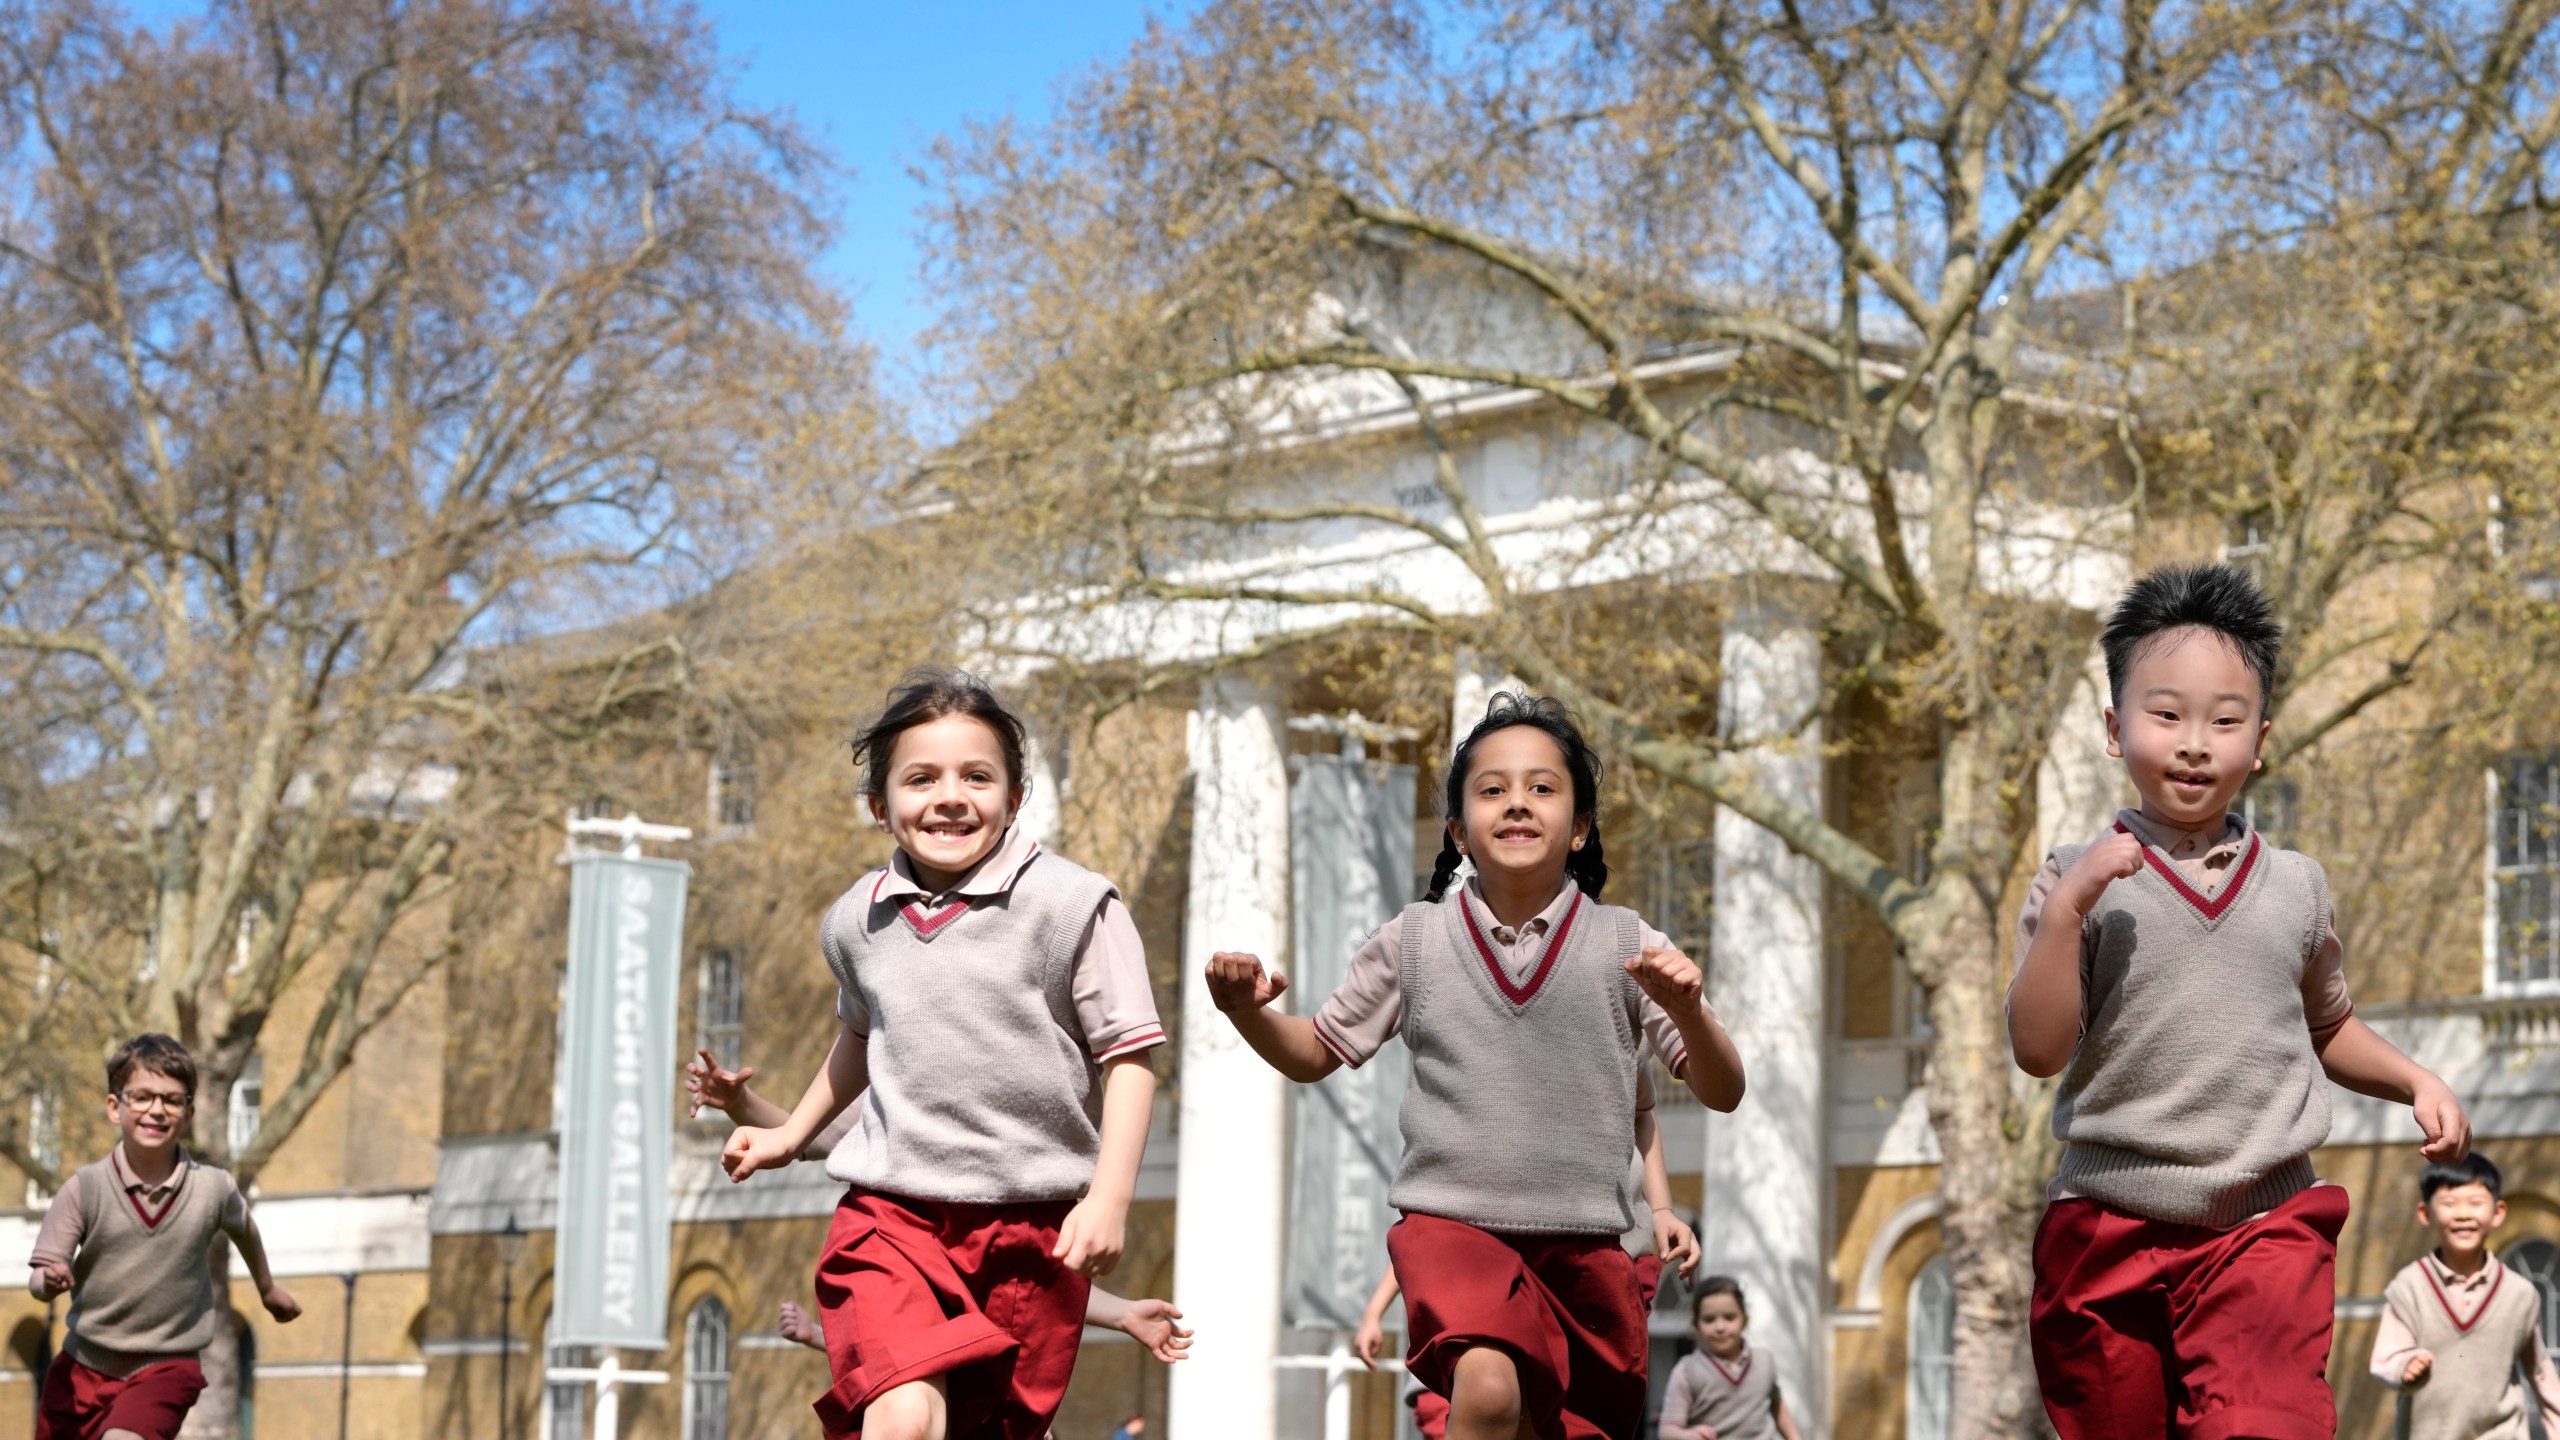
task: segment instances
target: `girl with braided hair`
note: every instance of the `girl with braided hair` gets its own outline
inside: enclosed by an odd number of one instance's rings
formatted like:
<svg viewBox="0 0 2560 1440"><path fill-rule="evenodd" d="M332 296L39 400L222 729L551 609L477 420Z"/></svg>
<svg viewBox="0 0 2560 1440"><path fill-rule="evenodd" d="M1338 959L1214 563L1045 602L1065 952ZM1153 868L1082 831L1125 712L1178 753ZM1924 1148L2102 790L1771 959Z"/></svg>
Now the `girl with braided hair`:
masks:
<svg viewBox="0 0 2560 1440"><path fill-rule="evenodd" d="M1448 1402L1450 1440L1619 1437L1637 1433L1646 1401L1647 1322L1636 1266L1617 1241L1635 1222L1630 1171L1642 1048L1649 1047L1711 1109L1732 1111L1744 1091L1740 1058L1703 997L1699 968L1631 910L1599 903L1608 874L1598 831L1599 761L1568 710L1556 700L1503 692L1450 760L1443 847L1425 898L1385 924L1354 956L1344 981L1311 1019L1271 1011L1288 982L1251 955L1220 951L1207 966L1210 995L1256 1052L1288 1078L1310 1084L1345 1064L1357 1067L1399 1034L1414 1058L1400 1121L1405 1148L1389 1201L1402 1213L1387 1242L1407 1303L1407 1368ZM1475 872L1453 885L1462 860Z"/></svg>

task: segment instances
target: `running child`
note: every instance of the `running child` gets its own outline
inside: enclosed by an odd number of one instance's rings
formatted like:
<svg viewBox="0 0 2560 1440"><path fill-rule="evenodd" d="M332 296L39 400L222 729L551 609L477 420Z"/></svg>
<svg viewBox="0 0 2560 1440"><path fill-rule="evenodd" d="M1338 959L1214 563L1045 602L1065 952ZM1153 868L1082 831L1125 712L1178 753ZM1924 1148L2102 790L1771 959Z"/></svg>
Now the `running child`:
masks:
<svg viewBox="0 0 2560 1440"><path fill-rule="evenodd" d="M1691 1302L1691 1324L1700 1346L1677 1362L1669 1380L1657 1430L1658 1440L1801 1440L1782 1393L1774 1363L1761 1363L1761 1355L1746 1342L1747 1306L1741 1284L1731 1276L1713 1275L1700 1282Z"/></svg>
<svg viewBox="0 0 2560 1440"><path fill-rule="evenodd" d="M1744 1090L1740 1058L1703 997L1699 969L1632 911L1597 903L1607 875L1597 823L1598 760L1568 711L1555 700L1502 693L1451 758L1445 805L1446 837L1425 899L1388 922L1353 957L1344 981L1311 1020L1267 1009L1288 984L1251 955L1222 951L1207 966L1211 997L1253 1048L1286 1077L1311 1084L1344 1064L1359 1065L1399 1033L1414 1056L1413 1076L1399 1119L1405 1147L1389 1201L1403 1214L1387 1239L1407 1303L1407 1368L1449 1403L1452 1440L1626 1436L1642 1425L1648 1333L1635 1265L1617 1240L1636 1221L1624 1177L1633 1151L1640 1048L1647 1044L1711 1109L1731 1111ZM1463 858L1477 874L1454 892L1449 884Z"/></svg>
<svg viewBox="0 0 2560 1440"><path fill-rule="evenodd" d="M1695 1234L1673 1207L1649 1077L1640 1070L1635 1131L1642 1154L1643 1192L1650 1210L1652 1235L1651 1252L1635 1257L1639 1295L1644 1310L1650 1313L1665 1263L1676 1266L1685 1281L1701 1258ZM1384 1343L1383 1323L1386 1311L1401 1291L1391 1264L1384 1269L1356 1329L1351 1347L1366 1368L1372 1369ZM1421 1388L1408 1373L1401 1400L1415 1411L1415 1425L1425 1440L1445 1440L1448 1409L1447 1399Z"/></svg>
<svg viewBox="0 0 2560 1440"><path fill-rule="evenodd" d="M2489 1249L2489 1236L2506 1220L2501 1173L2488 1158L2475 1152L2458 1164L2429 1164L2421 1171L2417 1220L2437 1234L2437 1246L2401 1270L2389 1284L2371 1356L2370 1371L2387 1386L2408 1392L2409 1440L2525 1440L2529 1413L2539 1418L2541 1434L2560 1433L2560 1379L2542 1342L2539 1292L2527 1280L2511 1274Z"/></svg>
<svg viewBox="0 0 2560 1440"><path fill-rule="evenodd" d="M2176 1436L2327 1440L2336 1427L2325 1368L2331 1341L2335 1244L2349 1207L2345 1190L2318 1181L2309 1155L2329 1134L2328 1082L2413 1107L2428 1159L2455 1161L2468 1151L2469 1123L2451 1091L2352 1014L2331 895L2319 863L2269 844L2230 808L2261 759L2282 634L2254 581L2233 566L2158 569L2135 583L2112 613L2102 636L2110 687L2108 754L2123 758L2141 801L2092 842L2058 847L2031 884L2021 918L2007 1021L2016 1063L2033 1076L2061 1075L2051 1125L2066 1147L2035 1242L2030 1338L2046 1408L2063 1440Z"/></svg>
<svg viewBox="0 0 2560 1440"><path fill-rule="evenodd" d="M74 1171L55 1195L40 1226L29 1263L29 1290L39 1301L70 1293L67 1343L44 1377L35 1429L36 1440L173 1440L205 1383L198 1357L229 1313L217 1300L208 1257L218 1231L235 1244L269 1315L282 1324L300 1315L299 1303L271 1274L261 1236L231 1175L187 1155L180 1139L192 1113L199 1071L190 1053L172 1037L149 1032L127 1040L108 1059L107 1113L122 1135L107 1157Z"/></svg>
<svg viewBox="0 0 2560 1440"><path fill-rule="evenodd" d="M890 865L865 875L826 912L819 947L838 983L839 1028L826 1062L781 1125L739 1127L723 1151L733 1180L791 1164L848 1104L860 1108L826 1163L829 1175L847 1183L815 1281L835 1385L815 1406L830 1438L1038 1440L1062 1399L1075 1361L1091 1281L1118 1261L1156 1083L1145 1051L1163 1041L1136 927L1109 881L1044 850L1013 827L1025 794L1023 725L981 680L956 671L913 674L852 745L872 816L897 845Z"/></svg>
<svg viewBox="0 0 2560 1440"><path fill-rule="evenodd" d="M1169 1364L1185 1359L1195 1333L1179 1324L1183 1313L1168 1301L1149 1298L1129 1299L1097 1286L1091 1287L1083 1316L1085 1325L1119 1332L1138 1342L1160 1361ZM697 1117L706 1104L721 1111L736 1125L772 1128L786 1124L790 1113L751 1088L752 1066L727 1071L706 1048L687 1064L685 1084L691 1096L689 1114ZM778 1330L784 1339L824 1352L827 1348L822 1325L796 1302L782 1301L779 1308ZM823 1162L851 1129L857 1113L849 1108L823 1129L801 1158Z"/></svg>

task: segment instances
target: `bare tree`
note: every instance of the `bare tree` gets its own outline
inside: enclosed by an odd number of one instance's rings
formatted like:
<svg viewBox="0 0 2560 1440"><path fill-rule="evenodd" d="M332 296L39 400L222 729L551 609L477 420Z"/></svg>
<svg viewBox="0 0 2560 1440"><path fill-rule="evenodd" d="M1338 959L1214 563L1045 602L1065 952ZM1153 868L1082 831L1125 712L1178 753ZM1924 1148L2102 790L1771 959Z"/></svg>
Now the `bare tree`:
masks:
<svg viewBox="0 0 2560 1440"><path fill-rule="evenodd" d="M1561 4L1454 18L1418 7L1237 0L1147 39L1038 131L991 125L944 146L934 235L953 304L949 368L979 423L924 476L951 501L1017 537L1011 574L1053 586L1050 612L991 606L991 634L1059 657L1114 643L1141 660L1181 614L1257 612L1287 633L1215 664L1334 629L1407 628L1475 648L1594 719L1622 755L1763 825L1876 914L1928 998L1928 1108L1942 1150L1943 1234L1958 1286L1956 1435L2008 1434L2041 1423L2023 1349L2030 1233L2052 1157L2039 1091L2017 1082L2000 1022L2015 898L2032 865L2037 772L2089 650L2091 600L2018 574L2022 539L2058 569L2081 547L2172 554L2213 546L2222 517L2270 516L2269 578L2296 638L2278 731L2297 750L2421 682L2438 695L2498 693L2454 657L2547 649L2550 621L2488 582L2484 438L2535 455L2546 395L2549 7L2153 3ZM1934 768L1917 864L1784 797L1683 708L1624 680L1627 656L1576 649L1574 605L1608 602L1612 575L1701 584L1746 568L1805 577L1842 663L1812 714L1835 741L1899 749ZM1519 403L1591 444L1557 447L1548 479L1590 524L1571 548L1492 528L1464 467ZM1405 566L1309 576L1268 557L1358 533L1411 544ZM1371 420L1400 405L1425 461L1407 495ZM2511 504L2547 508L2548 480L2510 462Z"/></svg>
<svg viewBox="0 0 2560 1440"><path fill-rule="evenodd" d="M0 105L9 125L0 249L0 711L0 953L19 974L1 1061L13 1105L0 1145L31 1177L59 1179L22 1122L33 1085L90 1086L95 1043L147 1028L176 1033L204 1065L193 1148L251 1182L375 1028L452 952L472 910L503 898L503 873L469 874L547 808L566 751L689 684L685 646L665 628L612 622L697 590L781 528L792 497L833 480L866 420L863 363L811 269L825 168L785 122L732 106L708 35L692 18L618 0L438 0L378 5L239 0L162 34L133 30L114 10L70 0L0 14ZM231 1086L263 1048L280 1051L255 1138L235 1150L223 1122ZM232 1432L229 1345L190 1433ZM270 1024L287 993L319 997L307 1031L278 1039Z"/></svg>

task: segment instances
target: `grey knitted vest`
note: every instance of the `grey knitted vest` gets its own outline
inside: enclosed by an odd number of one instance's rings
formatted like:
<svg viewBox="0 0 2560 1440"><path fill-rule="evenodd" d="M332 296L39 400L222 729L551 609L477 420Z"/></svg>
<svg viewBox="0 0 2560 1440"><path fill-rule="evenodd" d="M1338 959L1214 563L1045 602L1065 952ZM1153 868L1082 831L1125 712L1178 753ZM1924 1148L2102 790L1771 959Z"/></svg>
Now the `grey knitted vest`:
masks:
<svg viewBox="0 0 2560 1440"><path fill-rule="evenodd" d="M2308 1157L2330 1131L2328 1084L2311 1043L2299 988L2306 965L2330 918L2328 887L2318 863L2250 835L2223 886L2209 899L2193 889L2158 852L2146 847L2143 869L2111 885L2085 922L2082 952L2084 1033L2056 1094L2053 1133L2067 1143L2057 1182L2073 1192L2152 1219L2226 1228L2276 1206L2316 1182ZM2065 846L2052 857L2066 871L2086 846Z"/></svg>
<svg viewBox="0 0 2560 1440"><path fill-rule="evenodd" d="M1404 1151L1389 1203L1401 1211L1429 1214L1496 1231L1617 1235L1636 1223L1624 1183L1633 1149L1633 1106L1637 1079L1639 991L1622 966L1641 946L1637 914L1577 896L1526 982L1512 983L1460 893L1441 902L1417 904L1403 912L1400 933L1401 1033L1413 1057L1412 1077L1400 1114Z"/></svg>
<svg viewBox="0 0 2560 1440"><path fill-rule="evenodd" d="M1675 1368L1675 1378L1685 1378L1688 1401L1685 1417L1664 1413L1663 1420L1693 1428L1703 1426L1711 1428L1718 1440L1776 1440L1780 1433L1774 1416L1779 1387L1775 1364L1754 1348L1746 1348L1740 1367L1726 1365L1700 1348L1683 1357Z"/></svg>
<svg viewBox="0 0 2560 1440"><path fill-rule="evenodd" d="M1058 856L1042 853L1002 895L971 897L964 912L924 932L904 918L897 900L872 900L877 875L868 875L830 908L822 925L822 949L839 983L855 991L869 1009L868 1079L853 1126L828 1157L827 1174L850 1184L919 1199L976 1203L1019 1203L1079 1197L1088 1188L1099 1147L1101 1078L1077 1014L1071 987L1076 952L1111 882Z"/></svg>
<svg viewBox="0 0 2560 1440"><path fill-rule="evenodd" d="M195 1354L213 1340L218 1312L206 1256L237 1187L229 1173L188 1158L186 1177L152 1224L138 1211L111 1156L79 1169L76 1194L82 1213L82 1237L71 1263L74 1284L67 1325L74 1359L104 1373L123 1375L143 1360Z"/></svg>
<svg viewBox="0 0 2560 1440"><path fill-rule="evenodd" d="M2430 1374L2410 1390L2410 1440L2526 1440L2525 1395L2516 1370L2535 1331L2540 1305L2537 1289L2523 1275L2510 1273L2492 1257L2494 1288L2476 1312L2466 1312L2467 1325L2453 1315L2450 1303L2422 1261L2405 1266L2386 1287L2386 1303L2407 1323L2418 1345L2434 1357Z"/></svg>

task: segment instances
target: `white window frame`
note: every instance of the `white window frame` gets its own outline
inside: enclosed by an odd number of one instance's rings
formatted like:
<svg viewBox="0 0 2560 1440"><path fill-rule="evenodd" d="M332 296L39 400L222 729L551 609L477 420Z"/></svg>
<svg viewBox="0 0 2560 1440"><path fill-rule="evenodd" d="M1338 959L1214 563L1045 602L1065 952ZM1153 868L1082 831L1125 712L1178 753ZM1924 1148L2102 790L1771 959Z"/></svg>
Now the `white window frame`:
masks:
<svg viewBox="0 0 2560 1440"><path fill-rule="evenodd" d="M262 1056L253 1054L233 1083L229 1096L226 1119L230 1150L235 1155L254 1141L262 1122L264 1069Z"/></svg>
<svg viewBox="0 0 2560 1440"><path fill-rule="evenodd" d="M588 1440L594 1386L585 1381L551 1381L545 1376L540 1407L540 1440ZM551 1344L547 1335L543 1353L546 1371L555 1368L584 1368L595 1363L589 1347ZM573 1425L564 1433L560 1421L565 1410L574 1412Z"/></svg>
<svg viewBox="0 0 2560 1440"><path fill-rule="evenodd" d="M2503 771L2513 764L2538 759L2555 773L2555 782L2560 784L2560 751L2525 751L2502 756L2486 769L2483 871L2483 995L2505 997L2560 996L2560 956L2554 956L2553 973L2543 978L2506 979L2500 887L2502 879L2539 870L2551 875L2553 884L2560 885L2560 847L2555 848L2552 858L2538 865L2502 866L2499 828L2504 817ZM2555 947L2560 947L2560 937L2555 937Z"/></svg>
<svg viewBox="0 0 2560 1440"><path fill-rule="evenodd" d="M758 769L751 751L733 744L714 752L708 771L707 794L707 819L714 838L735 838L753 834L759 797ZM745 801L739 818L730 817L731 801L741 795Z"/></svg>
<svg viewBox="0 0 2560 1440"><path fill-rule="evenodd" d="M1939 1408L1934 1415L1924 1416L1924 1385L1929 1387L1939 1407L1951 1406L1954 1380L1953 1330L1954 1286L1946 1255L1931 1256L1915 1273L1906 1300L1906 1383L1905 1440L1948 1440L1949 1409ZM1941 1314L1924 1316L1924 1307L1939 1302L1930 1291L1933 1278L1943 1285L1944 1296ZM1924 1318L1928 1320L1929 1339L1946 1347L1923 1355Z"/></svg>
<svg viewBox="0 0 2560 1440"><path fill-rule="evenodd" d="M697 969L697 1044L730 1067L743 1064L743 1026L746 959L743 951L732 947L713 947L701 951ZM725 997L715 982L726 976L728 983Z"/></svg>
<svg viewBox="0 0 2560 1440"><path fill-rule="evenodd" d="M728 1308L716 1297L706 1296L696 1301L687 1314L685 1326L685 1370L679 1435L685 1440L728 1440L730 1433L730 1397L735 1329ZM717 1325L717 1369L706 1368L702 1362L712 1326Z"/></svg>

